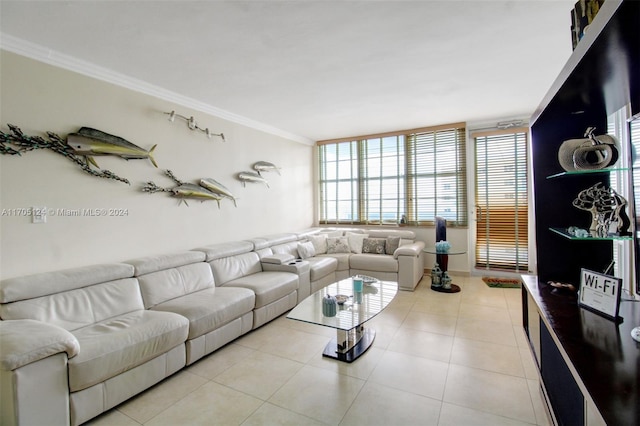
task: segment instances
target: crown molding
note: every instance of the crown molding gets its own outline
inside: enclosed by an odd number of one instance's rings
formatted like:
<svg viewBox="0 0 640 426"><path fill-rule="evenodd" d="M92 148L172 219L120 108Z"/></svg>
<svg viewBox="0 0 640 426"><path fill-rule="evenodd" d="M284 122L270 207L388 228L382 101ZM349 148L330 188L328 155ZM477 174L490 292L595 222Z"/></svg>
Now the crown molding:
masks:
<svg viewBox="0 0 640 426"><path fill-rule="evenodd" d="M308 138L285 131L274 127L216 107L197 100L129 76L53 50L37 44L0 32L0 48L7 51L51 65L68 70L138 92L145 94L218 117L232 122L306 145L313 145L314 141Z"/></svg>

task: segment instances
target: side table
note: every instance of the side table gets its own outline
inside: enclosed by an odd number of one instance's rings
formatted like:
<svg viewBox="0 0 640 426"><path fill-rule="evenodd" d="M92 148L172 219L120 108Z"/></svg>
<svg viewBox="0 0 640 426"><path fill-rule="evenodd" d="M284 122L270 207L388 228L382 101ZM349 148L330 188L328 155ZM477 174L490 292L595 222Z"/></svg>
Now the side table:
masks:
<svg viewBox="0 0 640 426"><path fill-rule="evenodd" d="M443 253L439 252L434 248L424 248L423 252L436 255L436 261L440 268L443 274L448 271L448 259L449 255L459 255L466 254L466 250L460 250L450 249L447 253ZM442 286L435 285L431 284L431 289L435 291L447 293L456 293L461 291L461 289L458 285L451 283L450 288L446 288Z"/></svg>

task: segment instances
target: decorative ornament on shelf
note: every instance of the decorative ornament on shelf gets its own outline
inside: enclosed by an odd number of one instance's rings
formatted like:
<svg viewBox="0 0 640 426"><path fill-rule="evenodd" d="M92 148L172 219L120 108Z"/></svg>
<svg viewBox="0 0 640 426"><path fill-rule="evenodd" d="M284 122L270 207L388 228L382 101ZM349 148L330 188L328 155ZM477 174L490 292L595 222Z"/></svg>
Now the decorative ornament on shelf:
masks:
<svg viewBox="0 0 640 426"><path fill-rule="evenodd" d="M196 122L194 117L192 116L188 118L185 116L178 114L174 110L170 112L166 112L163 114L169 115L168 121L174 122L176 117L180 118L186 121L189 129L193 130L197 130L201 132L206 134L209 139L213 136L216 136L221 138L223 142L227 142L223 133L218 134L210 132L209 128L203 128L199 126Z"/></svg>
<svg viewBox="0 0 640 426"><path fill-rule="evenodd" d="M591 212L592 219L589 231L593 237L624 236L632 235L629 231L630 220L625 210L627 203L626 199L621 196L612 188L607 188L600 182L591 187L581 191L573 202L574 207Z"/></svg>
<svg viewBox="0 0 640 426"><path fill-rule="evenodd" d="M619 142L615 137L608 134L594 136L595 127L589 127L586 130L583 138L566 140L561 145L558 152L558 159L560 164L565 171L594 170L600 170L612 166L617 162L619 155Z"/></svg>

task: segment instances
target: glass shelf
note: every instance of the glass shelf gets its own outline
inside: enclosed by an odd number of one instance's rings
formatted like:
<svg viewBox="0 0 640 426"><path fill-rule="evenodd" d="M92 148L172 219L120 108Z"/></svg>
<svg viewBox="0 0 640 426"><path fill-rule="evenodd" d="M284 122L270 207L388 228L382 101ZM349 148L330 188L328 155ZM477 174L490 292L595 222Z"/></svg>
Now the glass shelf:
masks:
<svg viewBox="0 0 640 426"><path fill-rule="evenodd" d="M596 237L591 236L587 237L577 237L573 235L568 233L567 228L548 228L552 231L566 238L571 240L592 241L602 241L625 240L631 240L634 238L631 236L618 236Z"/></svg>
<svg viewBox="0 0 640 426"><path fill-rule="evenodd" d="M590 170L567 171L551 175L546 177L546 179L551 179L563 176L578 175L582 175L600 173L606 173L622 171L628 171L630 168L624 168L610 168Z"/></svg>

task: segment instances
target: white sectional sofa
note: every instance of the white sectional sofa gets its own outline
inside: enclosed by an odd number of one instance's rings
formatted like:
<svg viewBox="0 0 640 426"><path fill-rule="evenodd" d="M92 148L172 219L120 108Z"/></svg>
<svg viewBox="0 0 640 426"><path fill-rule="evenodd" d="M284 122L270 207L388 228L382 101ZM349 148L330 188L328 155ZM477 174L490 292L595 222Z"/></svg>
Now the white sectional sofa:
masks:
<svg viewBox="0 0 640 426"><path fill-rule="evenodd" d="M288 311L311 293L337 280L356 274L364 274L387 280L397 280L401 289L413 290L423 275L422 242L416 242L411 231L313 228L302 232L273 235L247 240L212 245L175 253L7 279L0 282L0 425L79 425L139 393L233 340ZM377 239L376 244L392 238L389 254L360 253L364 238ZM323 252L323 241L342 247L342 252Z"/></svg>

